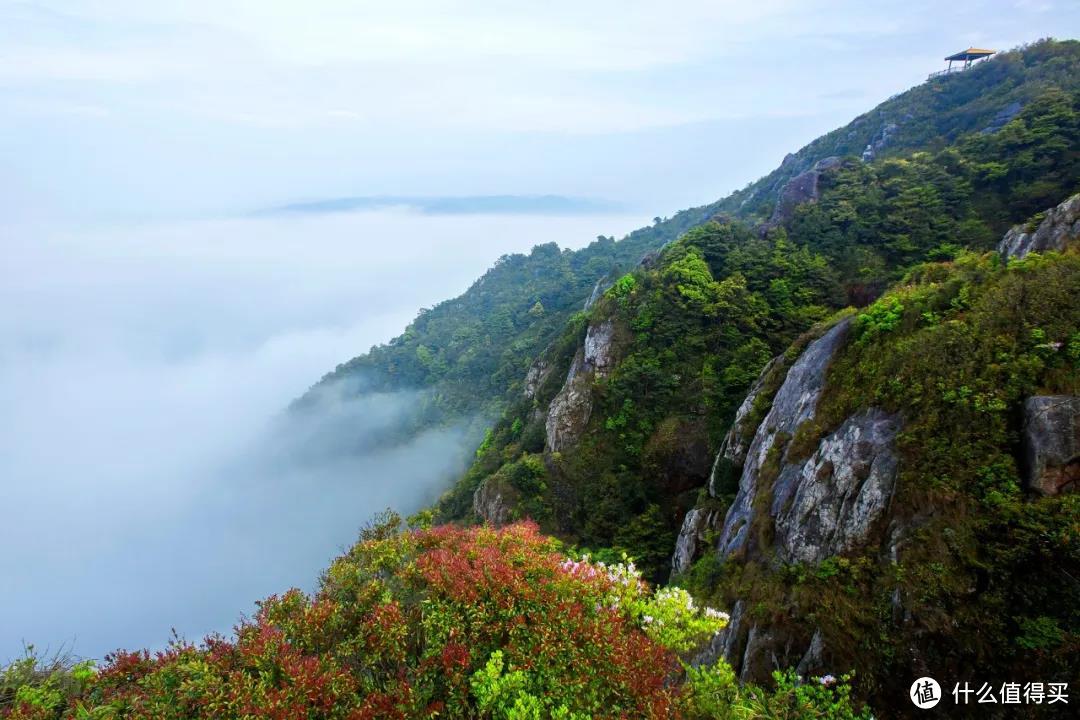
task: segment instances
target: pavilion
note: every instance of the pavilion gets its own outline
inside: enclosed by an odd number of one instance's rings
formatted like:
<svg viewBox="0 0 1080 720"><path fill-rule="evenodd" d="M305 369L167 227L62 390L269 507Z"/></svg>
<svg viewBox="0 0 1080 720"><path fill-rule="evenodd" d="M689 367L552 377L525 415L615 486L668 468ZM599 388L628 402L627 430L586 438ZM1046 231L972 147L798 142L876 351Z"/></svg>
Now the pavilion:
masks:
<svg viewBox="0 0 1080 720"><path fill-rule="evenodd" d="M947 69L943 72L947 73L952 71L954 62L962 63L961 69L967 69L975 62L986 59L997 52L989 49L974 48L972 47L965 50L949 56L943 59L948 63Z"/></svg>

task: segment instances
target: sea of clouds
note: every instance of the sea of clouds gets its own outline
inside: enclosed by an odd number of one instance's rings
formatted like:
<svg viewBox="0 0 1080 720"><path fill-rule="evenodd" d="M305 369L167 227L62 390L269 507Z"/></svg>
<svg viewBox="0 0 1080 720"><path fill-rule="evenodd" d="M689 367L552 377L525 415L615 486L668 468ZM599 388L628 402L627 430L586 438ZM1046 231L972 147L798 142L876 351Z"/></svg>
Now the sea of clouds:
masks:
<svg viewBox="0 0 1080 720"><path fill-rule="evenodd" d="M374 212L80 226L40 223L0 226L4 263L0 265L0 601L0 663L21 654L23 642L97 658L116 648L163 647L172 629L194 641L213 631L227 633L258 598L296 586L311 590L319 572L373 514L389 506L408 514L437 497L467 460L473 440L464 427L439 429L394 446L354 441L391 426L412 408L410 392L321 404L328 415L290 431L281 416L285 407L334 366L399 333L419 309L460 293L503 253L525 251L542 241L580 247L600 234L621 234L642 223L623 216L429 215L402 208ZM347 428L348 440L336 441L334 429Z"/></svg>

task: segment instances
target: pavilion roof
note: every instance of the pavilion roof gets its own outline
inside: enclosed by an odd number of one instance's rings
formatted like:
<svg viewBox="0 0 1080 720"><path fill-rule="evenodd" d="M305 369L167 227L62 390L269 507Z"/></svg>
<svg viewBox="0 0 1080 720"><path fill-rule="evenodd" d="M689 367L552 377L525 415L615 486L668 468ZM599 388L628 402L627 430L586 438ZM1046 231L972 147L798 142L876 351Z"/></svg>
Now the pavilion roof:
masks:
<svg viewBox="0 0 1080 720"><path fill-rule="evenodd" d="M976 48L972 47L965 50L945 58L946 61L964 61L977 59L995 54L995 50Z"/></svg>

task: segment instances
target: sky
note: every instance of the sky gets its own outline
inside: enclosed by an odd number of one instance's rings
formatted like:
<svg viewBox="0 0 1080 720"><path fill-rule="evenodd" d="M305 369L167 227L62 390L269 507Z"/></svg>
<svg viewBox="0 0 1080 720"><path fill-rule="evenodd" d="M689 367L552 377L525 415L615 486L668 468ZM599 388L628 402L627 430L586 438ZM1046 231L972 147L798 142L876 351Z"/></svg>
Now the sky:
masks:
<svg viewBox="0 0 1080 720"><path fill-rule="evenodd" d="M281 410L334 366L399 333L418 310L460 293L501 255L551 241L578 248L600 234L619 236L657 216L712 201L772 170L785 154L943 68L941 57L971 45L1003 49L1046 36L1077 37L1080 25L1072 0L943 3L755 0L748 2L359 2L201 0L0 2L0 415L0 663L20 653L23 641L97 658L117 647L162 647L172 628L191 639L229 628L259 598L295 585L310 590L320 569L384 506L415 511L444 489L472 451L467 427L446 427L394 448L373 443L346 457L334 452L338 426L375 438L413 408L409 393L327 402L328 414L300 427L285 420ZM398 207L339 213L273 214L265 209L353 196L435 197L560 195L594 201L595 213L436 213Z"/></svg>
<svg viewBox="0 0 1080 720"><path fill-rule="evenodd" d="M769 171L788 152L943 67L941 57L971 45L1002 49L1045 36L1076 37L1080 26L1073 0L878 0L781 0L674 2L607 0L515 3L498 0L398 0L394 2L245 0L88 0L5 2L0 5L0 206L6 214L141 216L192 215L346 195L553 193L607 198L659 215L711 201Z"/></svg>

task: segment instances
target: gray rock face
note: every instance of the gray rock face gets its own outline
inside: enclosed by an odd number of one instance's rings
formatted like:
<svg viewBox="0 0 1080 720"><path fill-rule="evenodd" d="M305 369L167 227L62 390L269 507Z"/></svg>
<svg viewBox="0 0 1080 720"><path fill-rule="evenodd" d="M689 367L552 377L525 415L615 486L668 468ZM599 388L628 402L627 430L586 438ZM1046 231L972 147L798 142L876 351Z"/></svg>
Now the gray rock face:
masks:
<svg viewBox="0 0 1080 720"><path fill-rule="evenodd" d="M862 154L861 159L865 162L872 161L877 155L882 150L889 145L893 136L900 127L895 123L890 122L883 125L867 145Z"/></svg>
<svg viewBox="0 0 1080 720"><path fill-rule="evenodd" d="M797 665L797 672L805 677L810 674L827 670L824 666L826 648L823 635L817 630L808 644L804 636L797 639L782 631L753 622L747 615L746 603L739 599L731 609L729 622L725 628L715 636L706 648L691 659L690 664L696 667L711 665L722 659L730 665L742 682L765 682L775 669Z"/></svg>
<svg viewBox="0 0 1080 720"><path fill-rule="evenodd" d="M874 408L855 413L821 441L809 458L795 460L788 457L788 440L802 423L813 419L828 366L850 329L846 320L809 345L792 366L774 398L771 409L757 429L747 452L737 496L724 521L718 550L724 557L743 548L759 561L816 563L866 542L887 515L899 464L894 448L901 421L896 416ZM744 619L745 603L740 599L733 608L731 622L699 659L706 662L723 657L736 669L742 681L756 682L766 680L773 669L797 664L801 675L824 671L825 637L817 630L807 645L807 635L765 623ZM768 548L756 547L747 536L756 514L765 514L774 531ZM702 521L698 515L684 524L684 536L691 536ZM767 458L770 467L771 487L758 487Z"/></svg>
<svg viewBox="0 0 1080 720"><path fill-rule="evenodd" d="M840 166L842 163L842 158L835 156L829 156L820 160L814 164L813 169L822 172L827 171Z"/></svg>
<svg viewBox="0 0 1080 720"><path fill-rule="evenodd" d="M817 162L811 169L797 175L787 182L780 191L777 198L777 203L766 227L773 227L787 223L794 217L795 209L798 205L816 200L819 196L818 184L822 173L839 165L841 161L835 157L828 157Z"/></svg>
<svg viewBox="0 0 1080 720"><path fill-rule="evenodd" d="M1070 240L1080 237L1080 193L1071 197L1045 213L1045 217L1035 230L1028 232L1028 224L1019 224L1007 231L998 247L998 251L1004 259L1021 258L1032 252L1062 251Z"/></svg>
<svg viewBox="0 0 1080 720"><path fill-rule="evenodd" d="M998 131L1019 114L1024 107L1019 101L1014 101L1000 110L995 115L991 120L988 126L984 128L979 132L982 134L991 134Z"/></svg>
<svg viewBox="0 0 1080 720"><path fill-rule="evenodd" d="M660 256L660 252L657 250L653 250L644 254L640 260L639 259L638 267L648 269L654 267Z"/></svg>
<svg viewBox="0 0 1080 720"><path fill-rule="evenodd" d="M833 433L821 441L816 452L803 463L785 465L775 484L771 511L775 519L775 543L778 557L787 562L817 563L828 557L851 549L866 539L873 525L882 515L891 499L897 470L897 460L893 447L900 424L897 417L876 409L870 409L851 416Z"/></svg>
<svg viewBox="0 0 1080 720"><path fill-rule="evenodd" d="M572 363L563 387L550 404L545 424L547 449L552 452L560 452L576 443L588 422L592 409L591 386L591 377L586 371L583 349L579 349Z"/></svg>
<svg viewBox="0 0 1080 720"><path fill-rule="evenodd" d="M1023 442L1025 458L1026 481L1029 488L1043 495L1054 495L1077 490L1080 485L1080 396L1032 396L1025 401Z"/></svg>
<svg viewBox="0 0 1080 720"><path fill-rule="evenodd" d="M690 661L695 667L715 664L718 659L723 659L736 669L743 656L746 637L746 630L743 626L743 622L745 610L745 602L738 599L731 610L728 624L712 640L707 648Z"/></svg>
<svg viewBox="0 0 1080 720"><path fill-rule="evenodd" d="M745 398L737 410L731 427L723 439L717 460L723 459L735 466L740 466L744 464L751 440L754 428L746 428L744 424L760 394L766 379L776 368L781 367L786 362L784 356L780 355L772 359L765 367L751 386ZM715 495L712 480L710 480L710 494Z"/></svg>
<svg viewBox="0 0 1080 720"><path fill-rule="evenodd" d="M743 655L739 673L740 682L751 682L760 678L767 678L772 671L781 667L774 648L776 641L769 629L760 627L755 624L747 634L745 650Z"/></svg>
<svg viewBox="0 0 1080 720"><path fill-rule="evenodd" d="M590 310L609 287L610 288L612 283L606 276L597 281L589 297L584 304L583 310Z"/></svg>
<svg viewBox="0 0 1080 720"><path fill-rule="evenodd" d="M513 503L513 498L508 496L513 492L507 489L497 477L490 477L484 480L474 493L473 502L474 513L484 522L498 528L512 521L511 510Z"/></svg>
<svg viewBox="0 0 1080 720"><path fill-rule="evenodd" d="M814 633L809 646L796 668L796 673L800 676L805 678L824 670L824 663L823 659L824 649L824 641L820 629Z"/></svg>
<svg viewBox="0 0 1080 720"><path fill-rule="evenodd" d="M592 384L594 379L603 377L613 368L615 361L613 352L614 324L610 319L596 325L590 325L583 345L576 354L563 387L553 400L549 408L545 424L547 449L552 452L560 452L577 443L587 424L592 412Z"/></svg>
<svg viewBox="0 0 1080 720"><path fill-rule="evenodd" d="M614 335L614 321L606 320L597 325L592 325L588 328L584 344L584 361L586 368L591 370L596 377L604 377L614 366L612 347Z"/></svg>
<svg viewBox="0 0 1080 720"><path fill-rule="evenodd" d="M850 317L834 326L820 338L811 343L792 366L774 399L771 409L756 431L747 453L736 497L726 516L719 545L721 555L729 555L743 547L746 542L760 471L778 438L789 438L801 423L812 418L823 386L827 368L836 351L846 340L850 327Z"/></svg>
<svg viewBox="0 0 1080 720"><path fill-rule="evenodd" d="M708 489L709 495L716 498L718 493L717 484L721 465L725 464L737 468L743 466L752 436L752 429L744 427L744 423L762 389L769 374L777 368L782 368L785 358L781 354L769 362L749 389L748 394L737 410L732 426L725 436L719 452L714 460L709 478ZM694 508L687 513L683 522L672 559L672 577L686 571L695 559L705 551L705 533L716 528L722 519L717 511Z"/></svg>
<svg viewBox="0 0 1080 720"><path fill-rule="evenodd" d="M528 399L533 399L541 386L550 374L552 368L542 356L535 360L528 370L524 383L523 394Z"/></svg>
<svg viewBox="0 0 1080 720"><path fill-rule="evenodd" d="M706 540L705 533L714 526L717 518L717 511L700 508L692 508L685 516L671 561L672 567L671 574L673 578L689 569L693 561L701 554Z"/></svg>

